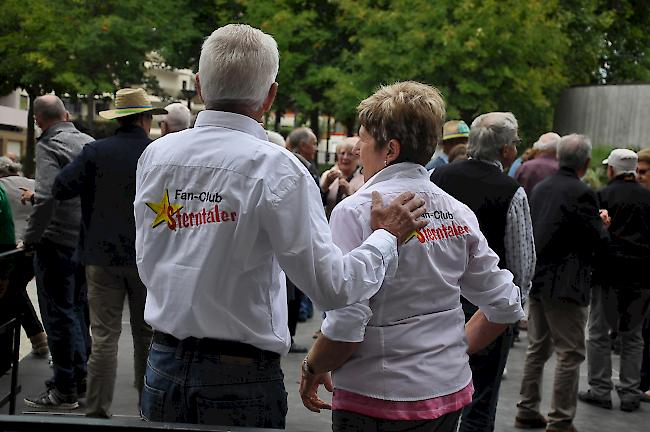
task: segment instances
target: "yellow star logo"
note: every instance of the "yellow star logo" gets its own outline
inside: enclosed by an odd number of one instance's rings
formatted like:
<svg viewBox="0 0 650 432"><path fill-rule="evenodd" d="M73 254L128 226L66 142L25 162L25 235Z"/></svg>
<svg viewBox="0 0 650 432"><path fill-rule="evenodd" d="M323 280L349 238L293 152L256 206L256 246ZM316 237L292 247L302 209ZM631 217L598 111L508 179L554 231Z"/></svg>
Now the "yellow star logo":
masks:
<svg viewBox="0 0 650 432"><path fill-rule="evenodd" d="M183 206L178 204L170 204L169 200L168 191L166 190L160 202L147 202L146 204L152 211L156 213L156 216L152 224L152 229L164 222L167 222L168 226L173 227L175 226L175 222L172 218L173 215L183 208Z"/></svg>

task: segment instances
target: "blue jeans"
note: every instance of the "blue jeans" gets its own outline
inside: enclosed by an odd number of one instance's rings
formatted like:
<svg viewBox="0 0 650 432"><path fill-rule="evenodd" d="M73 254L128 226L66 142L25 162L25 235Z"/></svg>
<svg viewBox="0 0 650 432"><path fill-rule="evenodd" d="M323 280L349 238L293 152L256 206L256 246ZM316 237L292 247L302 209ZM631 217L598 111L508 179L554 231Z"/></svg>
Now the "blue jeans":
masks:
<svg viewBox="0 0 650 432"><path fill-rule="evenodd" d="M147 421L176 422L216 425L284 429L287 410L287 398L279 359L263 361L223 355L202 353L189 346L184 346L183 342L176 347L172 347L153 342L150 349L141 401L141 416Z"/></svg>
<svg viewBox="0 0 650 432"><path fill-rule="evenodd" d="M76 394L77 382L86 377L86 366L90 339L86 317L87 305L86 287L78 265L72 259L74 249L45 240L37 246L34 261L34 269L37 285L38 299L44 326L47 333L50 351L52 355L54 374L54 385L62 394Z"/></svg>

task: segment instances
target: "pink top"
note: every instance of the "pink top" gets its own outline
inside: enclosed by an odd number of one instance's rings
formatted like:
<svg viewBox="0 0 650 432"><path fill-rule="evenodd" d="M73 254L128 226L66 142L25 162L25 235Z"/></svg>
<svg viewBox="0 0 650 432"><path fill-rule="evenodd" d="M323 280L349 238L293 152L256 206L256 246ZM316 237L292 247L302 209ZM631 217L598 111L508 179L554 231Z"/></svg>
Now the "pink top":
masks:
<svg viewBox="0 0 650 432"><path fill-rule="evenodd" d="M470 404L474 390L472 381L466 387L452 394L430 399L418 401L393 401L378 399L339 389L334 390L332 405L332 410L340 410L352 412L376 418L390 420L431 420L441 417L446 414L457 411Z"/></svg>

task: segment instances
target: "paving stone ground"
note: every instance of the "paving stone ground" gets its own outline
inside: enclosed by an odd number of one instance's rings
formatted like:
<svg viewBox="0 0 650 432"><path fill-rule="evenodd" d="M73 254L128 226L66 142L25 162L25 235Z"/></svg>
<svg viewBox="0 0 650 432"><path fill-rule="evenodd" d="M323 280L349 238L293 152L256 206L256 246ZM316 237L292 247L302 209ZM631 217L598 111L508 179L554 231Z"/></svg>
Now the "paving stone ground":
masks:
<svg viewBox="0 0 650 432"><path fill-rule="evenodd" d="M641 410L633 413L624 413L618 409L619 403L618 398L613 394L614 410L604 410L579 402L575 425L579 432L598 432L609 431L632 432L650 432L650 404L642 404ZM290 354L282 360L289 403L289 410L287 418L287 430L299 432L318 432L331 430L331 415L328 411L316 415L303 407L298 394L298 385L300 374L300 363L304 355L300 354ZM116 390L113 407L116 417L123 418L137 418L137 394L133 386L132 349L127 307L123 320L123 331L120 341ZM526 346L526 333L522 332L521 341L517 342L511 351L507 368L507 375L502 384L497 416L496 431L501 432L521 431L513 427L516 403L518 398ZM20 381L22 388L17 411L27 413L34 411L24 405L22 398L26 395L42 391L44 380L50 377L51 371L46 360L29 356L29 341L23 336L22 349L24 357L21 362ZM320 322L318 312L314 318L305 323L299 324L296 339L297 343L308 346L313 342L312 335L319 328ZM543 379L543 412L548 412L555 361L551 359L546 367ZM586 363L582 365L580 385L583 390L586 385ZM614 356L614 376L617 377L618 357ZM5 376L0 382L0 389L4 390L7 380ZM69 415L83 415L83 406L77 410ZM32 297L36 302L33 284L28 288ZM0 409L0 414L7 413L7 407Z"/></svg>

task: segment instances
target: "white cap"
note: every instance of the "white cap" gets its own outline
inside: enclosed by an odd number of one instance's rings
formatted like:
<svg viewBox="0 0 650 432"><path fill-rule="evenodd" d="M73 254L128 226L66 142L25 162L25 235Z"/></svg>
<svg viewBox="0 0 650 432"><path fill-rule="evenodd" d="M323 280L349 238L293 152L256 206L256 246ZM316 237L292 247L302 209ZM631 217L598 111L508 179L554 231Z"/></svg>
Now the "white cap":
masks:
<svg viewBox="0 0 650 432"><path fill-rule="evenodd" d="M633 151L626 149L613 149L608 158L606 158L601 162L605 165L609 165L613 167L616 174L636 173L638 158L637 154Z"/></svg>

